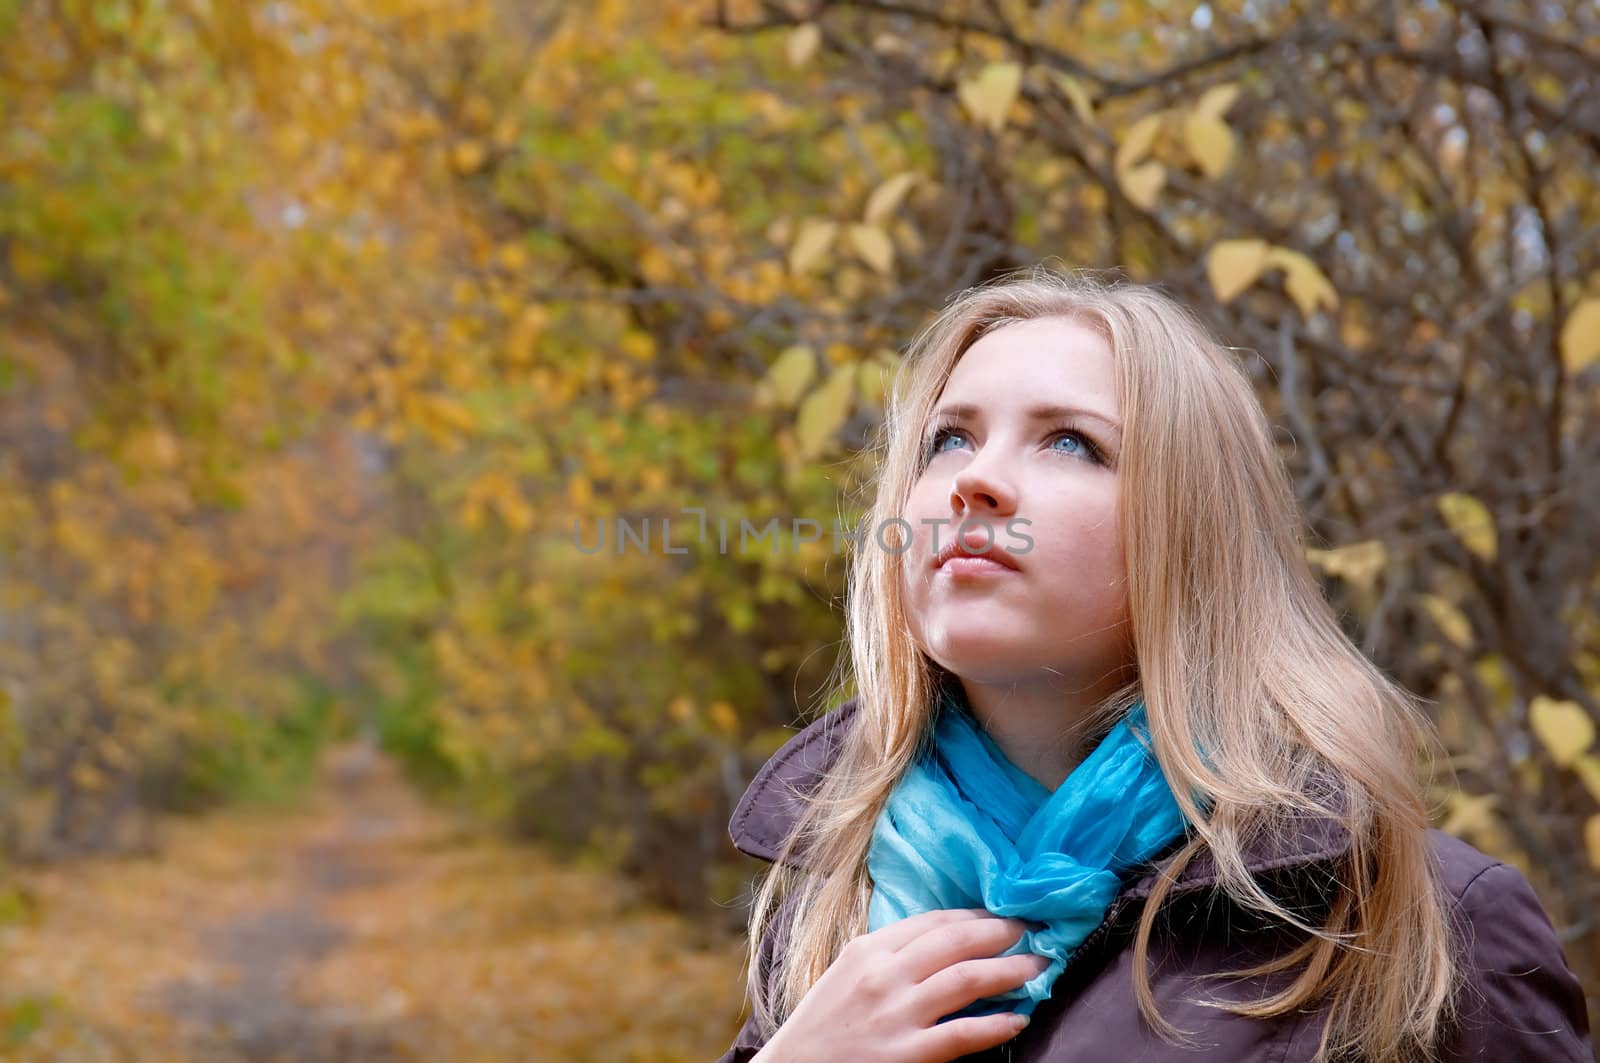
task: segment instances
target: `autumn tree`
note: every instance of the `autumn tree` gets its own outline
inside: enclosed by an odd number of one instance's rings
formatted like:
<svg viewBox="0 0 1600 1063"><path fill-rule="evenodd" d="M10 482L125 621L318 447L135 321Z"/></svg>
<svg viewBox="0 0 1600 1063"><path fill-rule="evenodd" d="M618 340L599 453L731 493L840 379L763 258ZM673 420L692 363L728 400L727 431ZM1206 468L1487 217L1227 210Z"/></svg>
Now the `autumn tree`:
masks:
<svg viewBox="0 0 1600 1063"><path fill-rule="evenodd" d="M940 3L887 0L670 4L287 0L266 6L35 3L7 7L0 233L9 449L5 577L32 595L3 614L10 636L45 623L46 602L69 603L60 693L25 675L0 750L21 748L34 783L65 787L62 754L169 712L168 668L198 668L192 712L232 701L233 669L261 681L292 668L349 693L421 772L547 840L609 854L685 906L730 900L747 874L723 836L730 803L839 666L843 557L832 531L859 518L885 386L907 341L952 292L1045 259L1159 282L1205 315L1238 353L1276 424L1330 593L1362 648L1431 706L1450 756L1432 794L1440 823L1531 874L1589 986L1600 985L1600 937L1589 923L1600 857L1597 372L1600 338L1598 16L1590 6L1523 3ZM259 608L292 620L304 652L276 657L243 633ZM291 607L192 588L292 586ZM138 588L160 567L117 559L173 559L170 600ZM274 539L280 506L308 512L304 538ZM132 702L95 716L95 675Z"/></svg>

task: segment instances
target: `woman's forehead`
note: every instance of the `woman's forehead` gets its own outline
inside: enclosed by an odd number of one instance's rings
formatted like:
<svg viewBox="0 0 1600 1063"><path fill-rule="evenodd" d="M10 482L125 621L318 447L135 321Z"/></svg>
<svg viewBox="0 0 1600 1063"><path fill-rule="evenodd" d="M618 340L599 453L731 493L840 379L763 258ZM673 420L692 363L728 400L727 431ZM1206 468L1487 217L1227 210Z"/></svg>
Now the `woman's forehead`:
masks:
<svg viewBox="0 0 1600 1063"><path fill-rule="evenodd" d="M963 353L947 376L935 406L968 416L1005 413L1027 415L1044 408L1070 409L1096 416L1115 427L1117 420L1116 384L1110 347L1098 332L1070 319L1055 317L1008 324L984 335Z"/></svg>

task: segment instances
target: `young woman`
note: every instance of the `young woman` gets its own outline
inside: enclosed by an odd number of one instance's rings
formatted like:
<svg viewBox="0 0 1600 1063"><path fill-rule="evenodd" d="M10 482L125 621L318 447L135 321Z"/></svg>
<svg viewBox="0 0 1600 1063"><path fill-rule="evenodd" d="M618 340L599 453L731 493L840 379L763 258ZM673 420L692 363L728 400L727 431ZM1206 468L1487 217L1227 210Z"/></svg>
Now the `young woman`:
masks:
<svg viewBox="0 0 1600 1063"><path fill-rule="evenodd" d="M775 863L752 907L748 991L754 1008L723 1063L929 1063L966 1056L1023 1061L1222 1060L1398 1059L1591 1060L1583 994L1524 875L1429 827L1412 762L1428 733L1417 707L1346 638L1305 561L1301 520L1262 407L1232 357L1185 308L1152 287L1098 282L1041 268L958 296L914 342L890 403L878 493L852 560L848 629L856 697L795 735L758 773L729 825L737 847Z"/></svg>

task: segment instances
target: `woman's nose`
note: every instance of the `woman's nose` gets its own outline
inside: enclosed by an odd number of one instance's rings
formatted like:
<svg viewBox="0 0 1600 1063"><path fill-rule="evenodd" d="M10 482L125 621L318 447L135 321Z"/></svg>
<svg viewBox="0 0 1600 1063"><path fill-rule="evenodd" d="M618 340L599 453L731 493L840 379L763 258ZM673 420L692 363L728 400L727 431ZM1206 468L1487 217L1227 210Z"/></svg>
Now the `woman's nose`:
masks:
<svg viewBox="0 0 1600 1063"><path fill-rule="evenodd" d="M1009 512L1015 508L1015 492L1007 480L988 464L979 459L970 463L956 475L953 482L950 502L953 512L960 514L976 512Z"/></svg>

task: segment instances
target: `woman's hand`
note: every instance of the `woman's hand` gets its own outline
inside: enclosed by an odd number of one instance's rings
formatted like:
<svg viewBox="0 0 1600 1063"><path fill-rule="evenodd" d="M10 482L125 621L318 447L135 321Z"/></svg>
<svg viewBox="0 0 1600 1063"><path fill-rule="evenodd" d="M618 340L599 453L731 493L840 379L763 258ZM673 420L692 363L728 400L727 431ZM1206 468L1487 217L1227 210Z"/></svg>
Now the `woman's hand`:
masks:
<svg viewBox="0 0 1600 1063"><path fill-rule="evenodd" d="M1049 960L1033 955L996 956L1017 941L1027 925L1021 920L1000 918L980 909L943 909L918 914L853 939L806 994L793 1013L756 1056L755 1063L831 1063L843 1059L868 1063L939 1063L1003 1043L1017 1034L1024 1026L1013 1013L958 1018L941 1024L937 1021L976 1000L1018 987L1047 968Z"/></svg>

